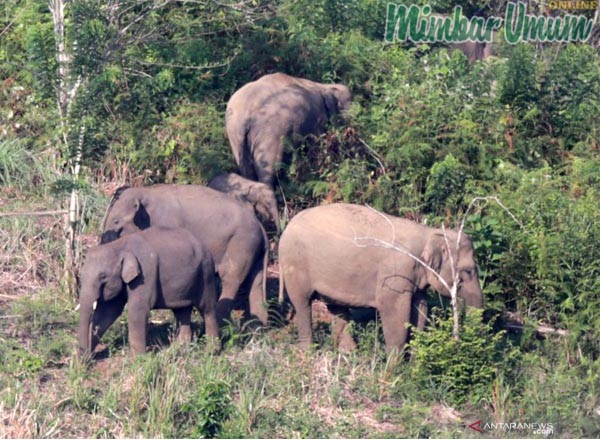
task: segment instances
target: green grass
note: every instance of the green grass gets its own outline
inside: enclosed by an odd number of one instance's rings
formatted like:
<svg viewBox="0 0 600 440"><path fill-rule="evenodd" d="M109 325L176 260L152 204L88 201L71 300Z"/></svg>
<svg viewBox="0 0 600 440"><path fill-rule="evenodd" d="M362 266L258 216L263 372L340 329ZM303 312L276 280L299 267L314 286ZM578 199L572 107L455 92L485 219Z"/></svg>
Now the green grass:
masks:
<svg viewBox="0 0 600 440"><path fill-rule="evenodd" d="M411 362L386 363L382 353L368 353L365 347L350 355L340 354L326 347L304 353L295 347L290 333L285 329L275 329L246 336L243 343L232 344L219 355L208 354L201 340L187 347L156 340L163 345L143 356L131 358L126 345L108 350L109 357L85 365L75 358L77 314L57 290L49 289L3 306L2 315L18 317L0 320L0 351L4 360L0 377L0 414L4 421L1 436L6 437L155 437L363 437L367 438L430 437L478 437L466 427L475 420L554 423L556 436L598 436L598 361L572 366L566 361L560 344L541 344L536 351L528 353L515 371L500 374L491 385L489 394L478 401L458 406L448 405L449 396L443 390L437 395L411 383ZM115 345L126 328L117 323L106 343ZM520 431L505 434L509 437L536 437Z"/></svg>
<svg viewBox="0 0 600 440"><path fill-rule="evenodd" d="M48 166L49 158L39 154L35 154L25 148L25 143L17 140L0 140L0 184L10 187L15 187L22 189L29 187L38 187L50 179L52 169Z"/></svg>

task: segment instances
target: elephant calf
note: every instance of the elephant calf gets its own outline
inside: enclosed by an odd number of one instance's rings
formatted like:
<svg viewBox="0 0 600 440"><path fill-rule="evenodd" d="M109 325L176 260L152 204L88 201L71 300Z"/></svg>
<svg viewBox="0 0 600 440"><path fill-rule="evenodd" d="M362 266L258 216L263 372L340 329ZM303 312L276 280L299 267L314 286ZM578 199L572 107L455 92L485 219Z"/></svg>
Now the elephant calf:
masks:
<svg viewBox="0 0 600 440"><path fill-rule="evenodd" d="M479 284L471 240L463 234L459 246L457 233L428 227L408 220L379 213L367 207L348 204L332 204L308 209L295 216L283 233L279 245L280 283L280 300L285 289L295 309L301 346L308 347L312 342L311 317L311 302L316 296L327 303L331 312L338 315L336 319L345 326L347 307L369 307L377 309L380 315L388 353L394 349L401 350L407 339L407 323L416 321L419 328L424 327L427 310L424 292L429 285L443 295L449 296L449 292L435 275L423 265L407 255L411 254L425 263L449 285L453 285L453 271L459 278L458 296L464 298L467 305L482 307L482 292ZM382 243L391 243L400 250L387 248Z"/></svg>
<svg viewBox="0 0 600 440"><path fill-rule="evenodd" d="M266 184L250 180L234 173L223 173L216 176L208 183L208 187L230 195L238 200L248 204L252 207L255 213L264 221L271 221L275 224L278 235L280 232L280 223L275 194L272 188Z"/></svg>
<svg viewBox="0 0 600 440"><path fill-rule="evenodd" d="M207 335L218 344L219 335L216 314L217 293L215 279L215 269L212 256L187 230L179 228L171 229L153 227L124 236L110 243L94 247L88 252L81 276L79 343L80 354L93 353L101 337L121 313L128 301L128 321L130 348L135 355L146 351L148 317L151 309L173 309L179 329L178 337L179 341L191 341L191 313L194 305L203 313Z"/></svg>

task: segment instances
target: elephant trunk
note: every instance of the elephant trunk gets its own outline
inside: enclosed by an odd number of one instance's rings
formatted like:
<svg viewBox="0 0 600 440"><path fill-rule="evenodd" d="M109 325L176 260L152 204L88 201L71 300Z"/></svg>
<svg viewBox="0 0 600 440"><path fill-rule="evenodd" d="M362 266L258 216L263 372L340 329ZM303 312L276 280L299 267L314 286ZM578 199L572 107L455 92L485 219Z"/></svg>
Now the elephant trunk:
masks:
<svg viewBox="0 0 600 440"><path fill-rule="evenodd" d="M483 299L481 295L479 297L467 298L465 301L466 305L469 306L481 309L482 307L483 309Z"/></svg>
<svg viewBox="0 0 600 440"><path fill-rule="evenodd" d="M95 319L98 319L96 312L97 305L100 298L100 288L96 283L85 280L82 283L82 288L80 294L80 319L78 336L79 350L80 354L90 354L94 351L97 340L94 336Z"/></svg>
<svg viewBox="0 0 600 440"><path fill-rule="evenodd" d="M464 298L466 306L469 306L479 308L483 308L483 294L480 287L478 282L474 282L472 286L462 286L460 296Z"/></svg>
<svg viewBox="0 0 600 440"><path fill-rule="evenodd" d="M81 304L80 311L80 320L78 337L79 349L79 354L82 355L91 354L95 347L93 347L93 322L94 308L92 303Z"/></svg>
<svg viewBox="0 0 600 440"><path fill-rule="evenodd" d="M270 216L275 224L276 228L277 235L281 235L281 229L279 213L277 207L276 203L270 210Z"/></svg>

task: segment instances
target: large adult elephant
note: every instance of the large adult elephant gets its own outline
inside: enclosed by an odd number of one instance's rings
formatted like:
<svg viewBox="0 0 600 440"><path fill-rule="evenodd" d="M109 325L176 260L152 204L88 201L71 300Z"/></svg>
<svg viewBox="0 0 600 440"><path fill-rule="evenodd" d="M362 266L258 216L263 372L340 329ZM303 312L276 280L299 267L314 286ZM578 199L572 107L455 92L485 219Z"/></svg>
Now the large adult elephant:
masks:
<svg viewBox="0 0 600 440"><path fill-rule="evenodd" d="M216 270L221 280L221 293L217 306L217 316L220 323L228 317L240 287L249 290L249 309L251 316L260 320L263 324L267 324L267 311L264 304L266 297L266 266L268 259L268 242L264 229L251 210L236 200L223 193L207 187L194 185L156 185L148 187L120 189L116 192L107 213L103 228L101 243L106 243L114 240L120 236L153 226L188 229L212 255Z"/></svg>
<svg viewBox="0 0 600 440"><path fill-rule="evenodd" d="M317 135L321 134L330 118L337 114L347 112L351 102L351 91L343 84L322 84L305 79L293 77L282 73L266 75L255 81L247 84L234 93L228 102L226 114L226 130L234 156L243 177L272 185L276 166L282 161L285 139L300 136Z"/></svg>
<svg viewBox="0 0 600 440"><path fill-rule="evenodd" d="M468 306L482 307L482 298L471 240L463 234L457 250L457 232L432 228L404 219L379 213L367 207L348 204L332 204L304 210L293 218L283 233L279 245L280 283L280 300L285 289L295 309L301 347L308 347L312 342L311 319L311 300L316 297L326 302L342 321L346 319L344 309L350 307L369 307L377 309L380 315L388 353L395 349L401 350L408 337L407 323L416 321L420 330L424 327L427 308L424 292L429 285L444 296L450 294L437 277L416 260L407 255L408 252L428 265L451 286L453 265L461 279L458 294ZM388 248L383 243L392 244L401 250Z"/></svg>

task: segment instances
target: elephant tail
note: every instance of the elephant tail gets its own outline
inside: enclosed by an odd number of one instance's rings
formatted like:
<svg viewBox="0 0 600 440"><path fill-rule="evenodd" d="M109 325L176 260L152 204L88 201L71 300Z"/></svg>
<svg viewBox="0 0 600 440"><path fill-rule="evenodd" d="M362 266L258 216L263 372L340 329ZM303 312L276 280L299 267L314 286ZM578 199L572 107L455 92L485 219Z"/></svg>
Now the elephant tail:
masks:
<svg viewBox="0 0 600 440"><path fill-rule="evenodd" d="M280 307L283 303L285 299L285 295L284 278L283 271L280 263L279 266L279 294L278 299Z"/></svg>
<svg viewBox="0 0 600 440"><path fill-rule="evenodd" d="M240 173L242 176L251 180L255 180L255 173L252 161L251 148L249 138L250 124L240 114L236 114L232 107L228 106L226 113L226 130L235 160L239 167Z"/></svg>
<svg viewBox="0 0 600 440"><path fill-rule="evenodd" d="M243 135L239 147L240 156L239 159L239 163L240 173L242 176L251 180L257 180L257 176L254 168L253 163L250 143L248 138L249 134L249 127L245 126L243 128Z"/></svg>

